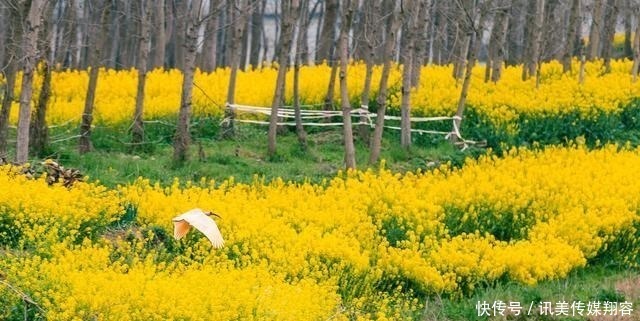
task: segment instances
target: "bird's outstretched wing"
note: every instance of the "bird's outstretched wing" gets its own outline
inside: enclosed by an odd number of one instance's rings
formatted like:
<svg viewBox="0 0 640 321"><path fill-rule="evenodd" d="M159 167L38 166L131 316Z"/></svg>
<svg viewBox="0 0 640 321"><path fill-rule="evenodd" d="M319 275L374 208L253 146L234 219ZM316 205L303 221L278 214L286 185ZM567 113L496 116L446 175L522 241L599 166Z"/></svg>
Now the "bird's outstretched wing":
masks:
<svg viewBox="0 0 640 321"><path fill-rule="evenodd" d="M224 241L222 237L221 233L216 224L214 220L205 214L205 212L200 209L193 209L173 219L175 225L175 221L185 221L189 224L197 229L205 235L209 239L212 244L214 248L220 248L224 245Z"/></svg>
<svg viewBox="0 0 640 321"><path fill-rule="evenodd" d="M191 226L189 223L182 219L177 221L174 218L173 224L174 222L174 237L177 241L184 237L188 233L191 228Z"/></svg>

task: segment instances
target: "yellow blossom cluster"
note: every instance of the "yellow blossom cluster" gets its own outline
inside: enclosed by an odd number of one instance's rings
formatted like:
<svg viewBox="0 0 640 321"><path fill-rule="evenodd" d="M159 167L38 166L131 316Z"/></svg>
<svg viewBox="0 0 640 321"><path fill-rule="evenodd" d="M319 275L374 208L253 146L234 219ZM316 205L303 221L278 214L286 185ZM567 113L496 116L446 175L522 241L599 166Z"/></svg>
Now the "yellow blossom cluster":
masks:
<svg viewBox="0 0 640 321"><path fill-rule="evenodd" d="M532 78L526 81L521 80L521 66L506 67L501 80L496 83L484 82L485 66L477 66L474 71L467 103L495 122L508 122L522 114L533 115L551 115L576 110L587 116L599 111L616 112L628 105L634 97L640 96L640 82L633 82L630 73L632 62L627 60L613 60L611 73L604 74L603 62L598 60L586 63L584 84L578 82L579 61L574 61L572 73L563 74L561 63L554 61L542 65L540 80ZM453 115L460 95L461 81L452 78L452 66L427 65L422 68L420 84L412 91L411 106L413 114L442 115ZM104 123L130 122L133 116L136 93L137 71L132 69L119 71L102 69L99 77L96 97L95 120ZM54 72L52 80L52 100L48 116L50 123L78 122L82 114L88 79L88 71L65 70ZM155 118L176 115L178 111L182 77L181 71L155 69L148 74L145 96L145 118ZM198 115L221 115L225 105L230 69L222 68L210 73L196 71L193 104L194 112ZM253 69L239 72L236 88L236 103L257 106L271 106L277 71L277 66L267 66L260 69ZM321 64L314 66L302 66L300 73L300 93L303 104L315 105L304 108L320 108L325 98L331 71L330 65ZM364 85L365 63L357 62L349 65L348 90L351 102L359 107L361 93ZM388 98L391 112L397 112L400 104L401 66L397 65L392 68L389 83L391 88ZM375 66L372 79L373 97L375 97L381 74L381 66ZM293 73L288 71L286 83L286 102L292 101L292 87ZM17 102L10 119L15 122L17 118ZM41 81L41 77L36 77L36 89ZM339 100L338 85L334 98Z"/></svg>
<svg viewBox="0 0 640 321"><path fill-rule="evenodd" d="M611 144L592 151L579 144L568 147L548 147L542 150L514 149L501 158L488 154L457 169L444 164L433 171L397 174L384 169L342 173L319 184L286 182L277 179L268 183L258 177L249 185L228 181L175 182L167 187L142 179L109 191L96 184L79 183L69 190L61 186L48 187L41 181L28 181L5 170L0 175L0 185L12 187L0 191L1 232L21 231L22 243L2 240L6 255L0 259L0 268L8 281L28 293L42 308L50 319L159 320L163 319L218 320L389 320L410 319L421 312L420 297L432 294L462 295L481 285L505 279L526 284L565 277L570 271L596 260L636 266L640 263L640 171L640 150ZM223 217L217 221L226 242L224 248L215 251L200 233L193 232L180 242L172 239L172 217L194 207L213 210ZM88 234L80 240L77 233L57 233L58 239L40 237L55 223L60 230L101 230L99 236ZM19 305L21 300L6 289L0 289L0 303ZM34 250L25 245L40 241L44 246Z"/></svg>

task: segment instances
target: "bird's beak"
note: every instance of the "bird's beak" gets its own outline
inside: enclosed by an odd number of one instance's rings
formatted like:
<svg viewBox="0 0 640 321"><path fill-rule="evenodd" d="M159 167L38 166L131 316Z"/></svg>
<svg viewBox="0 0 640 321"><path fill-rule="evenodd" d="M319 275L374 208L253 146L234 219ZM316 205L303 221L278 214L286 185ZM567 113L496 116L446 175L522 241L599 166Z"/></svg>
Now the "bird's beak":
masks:
<svg viewBox="0 0 640 321"><path fill-rule="evenodd" d="M209 216L215 216L221 219L221 216L213 212L207 212L206 215Z"/></svg>

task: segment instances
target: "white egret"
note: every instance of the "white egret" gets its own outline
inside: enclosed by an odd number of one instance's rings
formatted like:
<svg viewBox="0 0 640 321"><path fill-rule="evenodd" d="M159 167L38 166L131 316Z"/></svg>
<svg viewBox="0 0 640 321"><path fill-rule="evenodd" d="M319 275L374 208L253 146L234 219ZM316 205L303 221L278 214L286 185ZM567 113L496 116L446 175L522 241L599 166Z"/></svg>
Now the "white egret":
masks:
<svg viewBox="0 0 640 321"><path fill-rule="evenodd" d="M185 236L188 233L192 226L204 234L212 244L214 248L220 248L224 245L224 241L220 231L215 222L210 216L216 216L220 218L220 216L212 212L206 212L198 208L196 208L182 214L172 219L174 226L174 235L175 239L179 240Z"/></svg>

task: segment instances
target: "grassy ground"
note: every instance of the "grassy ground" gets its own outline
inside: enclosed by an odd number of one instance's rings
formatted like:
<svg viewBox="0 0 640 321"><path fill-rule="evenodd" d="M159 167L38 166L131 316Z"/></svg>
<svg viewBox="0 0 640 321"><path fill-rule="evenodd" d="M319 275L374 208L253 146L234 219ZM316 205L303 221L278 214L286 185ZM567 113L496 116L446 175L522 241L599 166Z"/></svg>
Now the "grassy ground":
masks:
<svg viewBox="0 0 640 321"><path fill-rule="evenodd" d="M573 271L566 279L545 281L533 286L528 286L511 282L492 285L482 289L477 289L474 294L468 297L455 299L439 298L428 298L423 320L595 320L640 320L640 311L637 306L640 302L640 278L637 270L627 269L619 267L612 269L599 264ZM633 303L633 311L630 316L587 316L586 303L591 302L601 302L601 312L604 301L617 302L623 302L627 301ZM519 302L523 309L519 316L509 313L509 309L502 315L490 311L491 316L478 316L477 304L486 302L491 306L497 301L504 301L508 306L510 302ZM551 302L551 307L556 307L556 303L565 301L569 304L568 316L550 315L541 315L540 308L545 302ZM585 308L582 317L577 312L574 316L571 307L572 303L578 301L585 303Z"/></svg>
<svg viewBox="0 0 640 321"><path fill-rule="evenodd" d="M257 174L267 180L279 177L288 180L299 181L310 180L315 182L331 177L344 168L341 129L315 131L309 134L307 150L303 150L298 143L295 134L291 132L280 135L278 139L278 156L271 158L266 157L266 129L261 127L242 126L237 128L237 137L233 140L216 140L216 132L196 132L190 154L192 160L181 166L175 166L171 161L173 149L170 144L170 132L159 130L149 133L152 144L145 146L145 151L132 153L126 143L127 137L125 129L96 128L93 139L96 150L83 156L77 153L76 140L62 140L53 144L45 157L34 158L34 162L49 157L59 161L62 165L79 169L93 180L98 180L108 186L128 183L141 176L164 183L171 183L175 177L185 180L198 180L203 177L221 181L233 176L237 182L251 182ZM640 320L640 311L635 311L631 317L625 318L610 316L602 317L587 317L541 316L539 312L539 302L552 302L597 301L633 302L634 311L640 303L640 280L638 270L629 270L619 267L610 268L603 263L574 271L565 279L542 282L534 286L511 283L489 284L466 297L458 298L436 297L425 298L427 304L421 319L426 320ZM416 143L410 151L406 151L399 146L399 137L394 133L385 135L381 158L386 160L386 167L398 172L427 169L437 163L450 162L455 165L461 165L467 157L475 157L485 151L479 149L459 150L440 138L416 136ZM492 304L496 301L511 302L520 302L523 308L522 315L479 317L476 306L479 301ZM363 169L368 167L368 148L364 142L356 141L358 168ZM59 139L75 134L76 128L54 129L52 136ZM528 316L528 309L532 303L532 313Z"/></svg>
<svg viewBox="0 0 640 321"><path fill-rule="evenodd" d="M298 181L309 180L315 182L334 176L337 172L344 169L344 154L342 144L342 134L340 129L324 130L310 133L306 150L301 147L295 134L290 132L278 136L278 154L274 157L267 157L267 140L265 128L250 126L237 127L236 139L230 140L218 140L216 134L195 136L190 151L190 160L181 166L176 166L172 161L173 148L168 137L152 137L149 141L159 141L139 152L130 152L130 147L122 142L127 138L112 130L98 129L93 136L95 151L82 155L77 153L76 139L54 143L44 157L33 159L35 163L44 158L51 158L58 161L66 167L78 168L92 179L97 179L107 186L127 183L141 176L164 183L172 183L174 176L184 180L198 180L202 177L222 181L232 176L239 182L251 182L256 174L268 180L279 177L285 180ZM413 171L419 169L426 169L438 163L449 162L456 165L462 164L467 157L479 154L482 150L477 149L461 151L441 138L424 140L426 137L417 137L417 144L408 152L399 146L397 136L390 134L384 137L381 159L385 160L386 167L398 172ZM358 169L374 168L380 165L368 165L369 149L364 142L356 140ZM64 131L51 136L65 136ZM72 136L74 131L69 131L66 135Z"/></svg>

